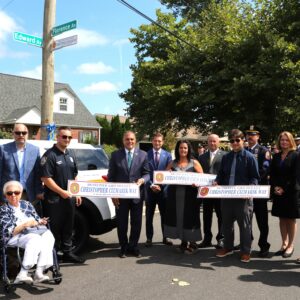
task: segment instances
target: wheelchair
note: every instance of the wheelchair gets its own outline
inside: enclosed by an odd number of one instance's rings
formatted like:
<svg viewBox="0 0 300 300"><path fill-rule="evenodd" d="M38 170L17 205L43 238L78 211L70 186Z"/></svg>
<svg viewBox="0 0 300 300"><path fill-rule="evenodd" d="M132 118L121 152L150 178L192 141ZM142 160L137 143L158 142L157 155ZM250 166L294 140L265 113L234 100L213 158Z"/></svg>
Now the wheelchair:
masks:
<svg viewBox="0 0 300 300"><path fill-rule="evenodd" d="M17 255L12 255L14 259L15 267L18 267L19 270L21 265L20 249L15 247L6 246L3 242L3 231L0 240L0 246L1 250L0 257L0 266L1 276L4 288L4 293L9 293L13 290L19 285L27 284L23 282L15 283L13 282L15 281L10 279L11 275L9 272L8 261L12 259L11 254L13 249L17 251ZM52 272L52 277L48 282L56 284L60 284L62 281L62 275L60 272L60 268L57 255L55 248L53 248L53 265L44 271L44 273ZM29 284L34 285L34 282ZM34 270L34 268L31 269Z"/></svg>

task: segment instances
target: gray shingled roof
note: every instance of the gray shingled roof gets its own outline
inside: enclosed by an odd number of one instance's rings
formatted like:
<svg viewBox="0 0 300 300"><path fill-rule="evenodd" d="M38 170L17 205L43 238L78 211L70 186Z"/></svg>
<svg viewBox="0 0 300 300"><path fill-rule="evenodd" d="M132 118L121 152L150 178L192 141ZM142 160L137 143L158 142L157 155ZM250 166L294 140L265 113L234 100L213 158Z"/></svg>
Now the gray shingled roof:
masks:
<svg viewBox="0 0 300 300"><path fill-rule="evenodd" d="M0 122L8 120L8 116L16 117L17 116L21 117L20 113L25 113L35 106L41 111L41 96L42 84L41 80L6 74L0 73ZM55 83L55 92L62 90L66 90L74 96L74 115L70 114L54 113L54 121L57 126L66 125L73 127L80 127L99 128L100 126L93 116L83 104L76 94L68 84L60 83Z"/></svg>

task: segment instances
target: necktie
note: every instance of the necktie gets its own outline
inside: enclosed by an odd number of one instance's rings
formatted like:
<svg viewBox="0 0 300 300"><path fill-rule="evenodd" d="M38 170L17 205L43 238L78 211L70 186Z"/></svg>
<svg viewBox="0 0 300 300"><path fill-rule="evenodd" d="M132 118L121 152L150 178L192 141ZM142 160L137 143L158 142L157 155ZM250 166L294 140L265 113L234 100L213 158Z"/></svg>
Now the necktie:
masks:
<svg viewBox="0 0 300 300"><path fill-rule="evenodd" d="M236 159L237 153L234 153L234 156L231 168L230 176L229 181L229 185L234 185L235 181L235 175L236 163Z"/></svg>
<svg viewBox="0 0 300 300"><path fill-rule="evenodd" d="M210 152L210 164L212 164L215 154L216 153Z"/></svg>
<svg viewBox="0 0 300 300"><path fill-rule="evenodd" d="M128 154L128 159L127 157L128 161L128 168L132 167L131 166L132 160L132 152L129 151Z"/></svg>
<svg viewBox="0 0 300 300"><path fill-rule="evenodd" d="M159 161L158 153L159 155L158 151L155 151L155 159L154 157L156 167L158 167Z"/></svg>

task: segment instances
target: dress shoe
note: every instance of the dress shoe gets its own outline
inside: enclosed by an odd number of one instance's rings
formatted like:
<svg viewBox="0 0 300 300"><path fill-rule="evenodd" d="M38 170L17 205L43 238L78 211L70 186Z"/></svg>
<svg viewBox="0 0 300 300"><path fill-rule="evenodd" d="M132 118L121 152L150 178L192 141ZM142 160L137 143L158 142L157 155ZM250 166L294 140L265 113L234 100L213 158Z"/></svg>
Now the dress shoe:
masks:
<svg viewBox="0 0 300 300"><path fill-rule="evenodd" d="M292 251L289 252L285 251L282 255L283 258L288 258L292 256L294 252L294 248L293 247Z"/></svg>
<svg viewBox="0 0 300 300"><path fill-rule="evenodd" d="M216 255L216 257L220 257L220 258L233 254L233 250L228 249L224 248L222 249L218 249Z"/></svg>
<svg viewBox="0 0 300 300"><path fill-rule="evenodd" d="M268 256L269 252L270 244L269 244L266 246L261 248L260 252L258 254L259 257L264 258Z"/></svg>
<svg viewBox="0 0 300 300"><path fill-rule="evenodd" d="M162 243L166 245L171 246L173 245L173 242L167 238L163 238L163 239Z"/></svg>
<svg viewBox="0 0 300 300"><path fill-rule="evenodd" d="M216 249L220 249L224 248L224 244L223 240L218 240L216 246L215 247Z"/></svg>
<svg viewBox="0 0 300 300"><path fill-rule="evenodd" d="M207 248L212 246L212 245L211 241L203 240L199 245L198 247L201 248Z"/></svg>
<svg viewBox="0 0 300 300"><path fill-rule="evenodd" d="M239 251L240 249L240 244L239 244L233 247L234 252L235 251Z"/></svg>
<svg viewBox="0 0 300 300"><path fill-rule="evenodd" d="M62 256L63 262L65 262L80 263L84 263L85 261L86 260L82 258L71 252L67 253L64 253L63 258Z"/></svg>
<svg viewBox="0 0 300 300"><path fill-rule="evenodd" d="M278 251L274 253L274 256L281 256L285 253L286 249L282 249L278 250Z"/></svg>
<svg viewBox="0 0 300 300"><path fill-rule="evenodd" d="M149 248L152 247L152 240L148 239L147 239L145 243L145 247Z"/></svg>
<svg viewBox="0 0 300 300"><path fill-rule="evenodd" d="M140 258L142 257L142 255L139 249L134 249L132 252L132 253L135 257Z"/></svg>
<svg viewBox="0 0 300 300"><path fill-rule="evenodd" d="M122 250L120 251L118 256L121 258L126 258L127 256L126 255L126 251L124 250Z"/></svg>
<svg viewBox="0 0 300 300"><path fill-rule="evenodd" d="M29 276L25 274L21 274L19 273L15 279L14 283L16 284L19 283L23 283L32 284L33 282L33 281L32 277Z"/></svg>

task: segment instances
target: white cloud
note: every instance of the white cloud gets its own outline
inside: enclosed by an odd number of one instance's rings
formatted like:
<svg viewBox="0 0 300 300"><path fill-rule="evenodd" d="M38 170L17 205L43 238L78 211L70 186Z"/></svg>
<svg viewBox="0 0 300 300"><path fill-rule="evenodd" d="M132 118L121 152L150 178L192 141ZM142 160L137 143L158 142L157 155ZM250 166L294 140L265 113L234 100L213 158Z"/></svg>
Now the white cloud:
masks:
<svg viewBox="0 0 300 300"><path fill-rule="evenodd" d="M78 72L84 74L105 74L110 73L115 71L113 67L106 65L102 62L100 61L96 63L85 63L78 66L77 69Z"/></svg>
<svg viewBox="0 0 300 300"><path fill-rule="evenodd" d="M0 43L1 43L6 40L9 35L10 35L12 39L12 32L18 29L20 29L19 28L13 18L12 18L6 14L2 11L0 11L0 21L1 19L0 26Z"/></svg>
<svg viewBox="0 0 300 300"><path fill-rule="evenodd" d="M42 65L38 65L38 66L30 70L26 70L19 73L20 76L32 78L41 80L42 78ZM54 74L55 80L56 82L59 78L59 77L58 73L55 72Z"/></svg>
<svg viewBox="0 0 300 300"><path fill-rule="evenodd" d="M78 35L78 42L75 47L81 48L85 48L95 46L102 46L107 44L108 43L108 39L104 36L95 31L83 29L74 29L76 30L68 31L56 37L55 39L61 39L67 37L71 35Z"/></svg>
<svg viewBox="0 0 300 300"><path fill-rule="evenodd" d="M130 42L129 39L121 39L116 41L112 44L116 46L121 46L127 44L131 43Z"/></svg>
<svg viewBox="0 0 300 300"><path fill-rule="evenodd" d="M84 93L93 94L98 94L104 92L112 92L117 90L117 86L110 82L106 81L100 81L102 82L93 83L90 85L82 88L80 91Z"/></svg>

